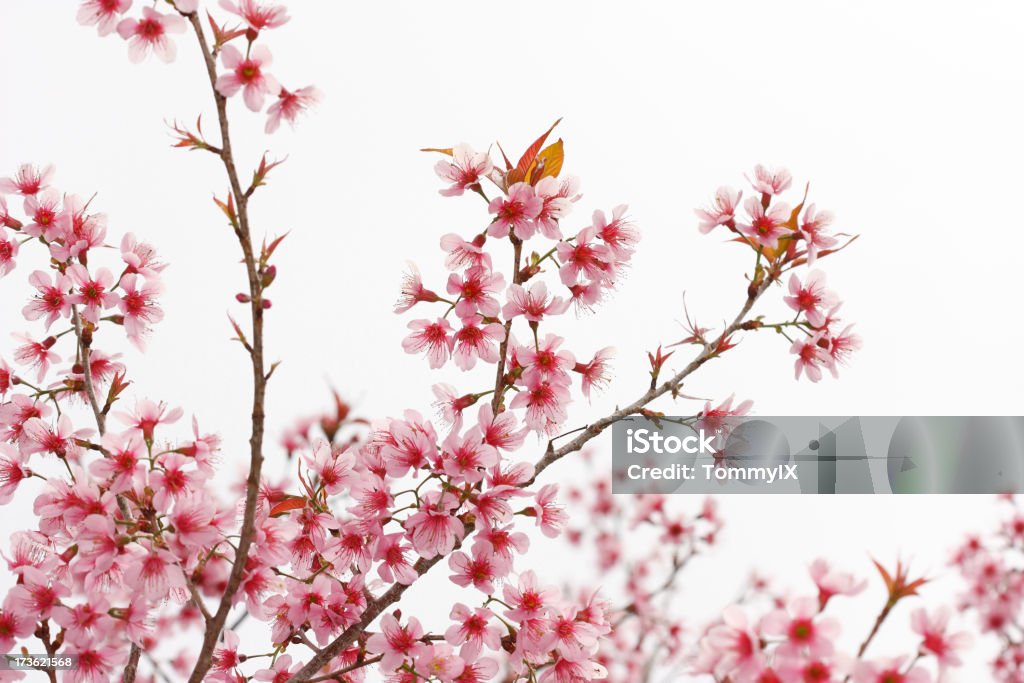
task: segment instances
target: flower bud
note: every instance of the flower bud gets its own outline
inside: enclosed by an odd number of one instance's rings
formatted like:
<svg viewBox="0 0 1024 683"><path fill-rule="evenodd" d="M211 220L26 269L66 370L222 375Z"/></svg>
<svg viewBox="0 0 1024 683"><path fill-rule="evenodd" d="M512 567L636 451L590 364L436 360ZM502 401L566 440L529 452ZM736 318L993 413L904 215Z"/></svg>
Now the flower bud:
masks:
<svg viewBox="0 0 1024 683"><path fill-rule="evenodd" d="M240 303L247 303L251 301L250 297L246 294L240 292L235 295L236 300Z"/></svg>
<svg viewBox="0 0 1024 683"><path fill-rule="evenodd" d="M267 299L262 299L261 301L261 305L264 310L270 309L272 306L272 304L271 300Z"/></svg>
<svg viewBox="0 0 1024 683"><path fill-rule="evenodd" d="M276 271L277 273L276 265L269 265L263 272L261 280L262 287L266 288L270 286L276 278Z"/></svg>

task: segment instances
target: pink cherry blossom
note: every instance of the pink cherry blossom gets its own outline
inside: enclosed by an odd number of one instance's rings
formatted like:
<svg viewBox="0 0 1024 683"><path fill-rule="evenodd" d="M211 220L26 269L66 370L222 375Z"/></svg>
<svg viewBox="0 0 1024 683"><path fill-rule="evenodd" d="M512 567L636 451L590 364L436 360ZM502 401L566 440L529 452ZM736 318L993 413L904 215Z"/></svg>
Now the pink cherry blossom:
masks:
<svg viewBox="0 0 1024 683"><path fill-rule="evenodd" d="M694 213L701 219L698 228L702 234L707 234L717 226L732 224L735 220L735 214L742 196L742 192L726 186L718 187L710 209L696 209Z"/></svg>
<svg viewBox="0 0 1024 683"><path fill-rule="evenodd" d="M155 249L147 243L138 241L134 234L126 233L121 240L120 249L122 261L127 265L126 270L128 274L138 274L146 278L155 278L166 268L167 264L160 261Z"/></svg>
<svg viewBox="0 0 1024 683"><path fill-rule="evenodd" d="M511 409L526 408L525 422L532 430L542 433L549 433L566 420L567 413L565 408L570 399L570 393L566 385L557 381L535 379L539 376L534 374L534 383L528 385L513 398L510 404Z"/></svg>
<svg viewBox="0 0 1024 683"><path fill-rule="evenodd" d="M548 610L553 607L558 596L557 591L550 587L545 587L540 584L536 574L532 569L521 573L516 584L508 583L504 585L502 593L504 601L510 608L504 612L506 616L513 621L522 622L528 619L545 616Z"/></svg>
<svg viewBox="0 0 1024 683"><path fill-rule="evenodd" d="M281 86L277 94L277 99L273 101L267 110L267 120L264 133L273 134L279 128L282 118L293 127L300 116L309 109L318 103L322 98L321 94L314 86L307 86L291 91Z"/></svg>
<svg viewBox="0 0 1024 683"><path fill-rule="evenodd" d="M468 266L483 268L489 272L492 262L490 254L484 251L483 247L486 242L486 234L481 234L475 237L472 242L468 242L458 235L452 232L441 237L440 243L441 249L448 254L445 264L449 271Z"/></svg>
<svg viewBox="0 0 1024 683"><path fill-rule="evenodd" d="M518 424L515 416L510 411L501 412L496 415L490 402L485 402L481 405L478 415L478 423L482 432L483 442L495 448L511 451L517 450L522 444L529 429L517 429Z"/></svg>
<svg viewBox="0 0 1024 683"><path fill-rule="evenodd" d="M89 466L89 470L92 475L108 482L109 489L119 493L128 490L131 486L135 477L142 474L144 470L140 462L146 456L145 447L140 438L134 437L127 437L116 432L108 432L102 437L101 444L106 452L105 457L96 460Z"/></svg>
<svg viewBox="0 0 1024 683"><path fill-rule="evenodd" d="M452 683L461 674L465 667L465 662L455 654L453 649L448 643L432 643L416 658L412 668L418 672L422 672L432 680L436 679L441 683Z"/></svg>
<svg viewBox="0 0 1024 683"><path fill-rule="evenodd" d="M79 8L77 19L81 25L96 25L99 36L105 36L113 32L121 15L125 13L131 6L133 0L86 0Z"/></svg>
<svg viewBox="0 0 1024 683"><path fill-rule="evenodd" d="M510 231L520 240L528 239L534 235L537 229L535 220L543 207L543 200L535 195L534 188L528 184L520 182L513 185L508 189L507 196L499 196L490 201L489 212L496 216L487 230L487 234L494 237L506 237Z"/></svg>
<svg viewBox="0 0 1024 683"><path fill-rule="evenodd" d="M96 683L109 680L123 671L123 665L128 655L127 650L112 641L99 641L82 631L72 630L68 634L69 647L78 657L77 666L67 672L61 679L70 683Z"/></svg>
<svg viewBox="0 0 1024 683"><path fill-rule="evenodd" d="M467 270L463 277L453 273L449 277L446 289L449 294L458 295L459 300L455 308L456 313L461 319L470 316L477 312L484 316L495 317L499 314L499 304L494 295L504 289L505 285L504 277L499 273L493 273L483 268L474 267Z"/></svg>
<svg viewBox="0 0 1024 683"><path fill-rule="evenodd" d="M424 633L419 621L414 617L409 619L406 626L401 626L393 614L385 614L381 619L380 626L381 632L371 635L367 640L366 647L369 652L384 655L381 664L382 668L389 671L396 670L406 661L420 657L427 651L427 645L419 641Z"/></svg>
<svg viewBox="0 0 1024 683"><path fill-rule="evenodd" d="M272 64L272 57L266 46L258 45L252 48L245 57L238 49L231 45L226 45L221 52L221 62L228 71L217 78L216 88L224 97L231 97L241 89L246 106L252 111L257 112L262 109L266 95L279 93L280 85L266 70Z"/></svg>
<svg viewBox="0 0 1024 683"><path fill-rule="evenodd" d="M483 317L474 314L462 319L462 328L455 332L452 339L454 347L452 353L452 358L456 366L465 371L471 370L475 366L477 357L488 363L496 363L498 359L498 344L505 339L505 329L500 323L491 323L483 324Z"/></svg>
<svg viewBox="0 0 1024 683"><path fill-rule="evenodd" d="M389 583L396 582L406 585L412 584L418 576L406 554L412 548L401 542L405 534L399 533L382 535L378 540L374 553L374 559L380 561L377 570L378 574L382 580Z"/></svg>
<svg viewBox="0 0 1024 683"><path fill-rule="evenodd" d="M610 249L615 259L619 261L629 260L640 237L635 225L626 218L627 205L621 205L614 207L610 221L602 210L594 210L592 226L597 237L603 241Z"/></svg>
<svg viewBox="0 0 1024 683"><path fill-rule="evenodd" d="M45 315L45 328L48 329L57 319L70 316L71 303L69 293L71 286L70 280L60 273L56 273L52 282L49 275L43 271L34 271L29 278L29 283L36 288L37 293L30 302L24 307L22 313L27 320L37 320Z"/></svg>
<svg viewBox="0 0 1024 683"><path fill-rule="evenodd" d="M423 302L436 302L442 299L434 292L425 288L419 269L411 262L408 266L408 272L404 275L399 298L394 308L394 313L404 313L417 304Z"/></svg>
<svg viewBox="0 0 1024 683"><path fill-rule="evenodd" d="M835 237L825 234L825 229L834 221L831 213L827 211L818 211L815 204L811 203L806 208L802 219L799 225L799 231L806 243L807 261L808 265L813 266L821 250L833 248L839 243Z"/></svg>
<svg viewBox="0 0 1024 683"><path fill-rule="evenodd" d="M573 354L566 350L558 350L565 340L561 337L549 333L536 347L519 347L516 351L516 358L518 362L524 369L523 378L527 385L548 381L563 383L568 383L568 372L576 367L576 360Z"/></svg>
<svg viewBox="0 0 1024 683"><path fill-rule="evenodd" d="M113 290L115 282L113 275L107 268L101 268L96 271L95 275L91 275L84 266L76 264L67 268L67 274L75 288L75 293L70 296L69 301L73 304L81 305L81 316L94 324L98 323L102 311L118 305L120 298Z"/></svg>
<svg viewBox="0 0 1024 683"><path fill-rule="evenodd" d="M567 286L574 286L582 278L607 285L611 284L615 276L615 258L611 249L606 245L592 241L596 236L596 228L590 227L579 232L574 243L563 241L558 243L556 250L559 260L563 264L559 270L561 281Z"/></svg>
<svg viewBox="0 0 1024 683"><path fill-rule="evenodd" d="M911 666L908 671L905 656L875 662L869 661L860 661L855 664L852 677L853 683L931 683L933 679L930 673L925 669L919 666Z"/></svg>
<svg viewBox="0 0 1024 683"><path fill-rule="evenodd" d="M163 284L158 280L141 281L137 274L126 274L119 283L123 293L117 302L117 306L123 317L123 323L129 340L140 350L145 350L145 337L149 332L152 325L161 321L164 315L156 300L163 291Z"/></svg>
<svg viewBox="0 0 1024 683"><path fill-rule="evenodd" d="M34 567L24 567L21 574L22 582L8 591L5 609L9 608L23 618L28 617L35 619L46 619L54 608L58 606L62 597L70 596L70 589L58 581L53 580L40 570Z"/></svg>
<svg viewBox="0 0 1024 683"><path fill-rule="evenodd" d="M451 161L441 160L437 162L434 168L435 173L444 181L452 183L450 186L439 191L442 196L462 196L465 190L477 191L481 189L480 182L492 171L492 163L489 156L483 152L475 152L469 145L461 144L452 148Z"/></svg>
<svg viewBox="0 0 1024 683"><path fill-rule="evenodd" d="M159 601L169 597L182 601L187 594L185 577L174 556L167 550L149 545L149 552L125 574L126 581L150 601ZM140 544L145 547L147 543Z"/></svg>
<svg viewBox="0 0 1024 683"><path fill-rule="evenodd" d="M565 312L570 305L569 301L557 296L549 298L547 284L541 280L532 284L528 290L517 284L513 284L508 287L506 294L508 301L502 309L502 314L507 320L522 315L528 322L542 323L544 316L559 315Z"/></svg>
<svg viewBox="0 0 1024 683"><path fill-rule="evenodd" d="M440 555L444 556L451 552L456 542L462 539L465 532L462 522L451 514L451 511L458 507L458 502L452 494L444 493L439 495L428 496L426 503L414 514L407 519L405 524L406 534L418 554L427 559Z"/></svg>
<svg viewBox="0 0 1024 683"><path fill-rule="evenodd" d="M942 667L955 667L961 665L960 652L970 646L973 640L969 634L965 632L949 633L949 622L953 612L947 608L942 608L930 614L923 608L918 608L911 613L911 625L914 632L922 637L921 649L928 654L937 658Z"/></svg>
<svg viewBox="0 0 1024 683"><path fill-rule="evenodd" d="M557 484L548 484L540 488L536 495L533 510L537 525L545 536L552 538L556 537L560 534L568 520L564 507L558 504L555 498L559 488Z"/></svg>
<svg viewBox="0 0 1024 683"><path fill-rule="evenodd" d="M474 426L469 429L460 438L454 430L442 444L441 460L443 464L443 471L456 482L466 482L474 484L482 480L484 476L484 470L493 466L499 462L499 456L497 451L494 447L483 442L481 436L480 427Z"/></svg>
<svg viewBox="0 0 1024 683"><path fill-rule="evenodd" d="M288 22L290 18L287 14L287 10L283 6L273 5L257 0L220 0L220 6L226 10L242 18L252 30L257 31L278 27Z"/></svg>
<svg viewBox="0 0 1024 683"><path fill-rule="evenodd" d="M849 325L837 334L827 337L827 358L825 363L834 377L838 376L838 365L846 363L851 355L862 347L862 339L858 334L851 332L853 326Z"/></svg>
<svg viewBox="0 0 1024 683"><path fill-rule="evenodd" d="M825 320L824 311L834 306L839 302L835 294L825 288L826 275L823 271L815 270L809 273L801 285L800 279L794 274L790 276L788 287L789 295L784 297L784 301L792 310L804 314L810 324L817 328L824 326Z"/></svg>
<svg viewBox="0 0 1024 683"><path fill-rule="evenodd" d="M838 595L847 596L857 595L867 587L867 581L858 579L851 574L832 569L824 559L819 559L812 563L809 569L810 575L818 589L818 597L820 606L824 608L831 598Z"/></svg>
<svg viewBox="0 0 1024 683"><path fill-rule="evenodd" d="M790 207L784 203L773 204L766 209L762 206L761 201L755 197L750 197L744 203L744 209L750 217L750 223L740 223L737 227L742 234L750 238L759 246L770 249L778 249L780 237L791 233L790 229L784 224L790 219Z"/></svg>
<svg viewBox="0 0 1024 683"><path fill-rule="evenodd" d="M15 174L10 177L0 178L0 194L16 193L25 196L31 196L48 187L52 180L55 170L53 166L49 165L41 169L30 164L21 164Z"/></svg>
<svg viewBox="0 0 1024 683"><path fill-rule="evenodd" d="M471 556L461 551L455 551L448 558L448 566L454 573L450 576L450 580L457 585L465 587L471 585L485 594L493 594L495 587L494 582L509 571L502 559L493 553L488 546L475 547Z"/></svg>
<svg viewBox="0 0 1024 683"><path fill-rule="evenodd" d="M14 270L16 263L15 259L18 255L19 247L19 242L15 239L9 238L0 230L0 278Z"/></svg>
<svg viewBox="0 0 1024 683"><path fill-rule="evenodd" d="M128 426L131 432L140 434L148 443L153 440L156 427L177 422L183 414L183 410L177 407L169 410L164 402L154 402L147 399L143 399L136 402L134 409L128 412L123 411L114 413L115 417Z"/></svg>
<svg viewBox="0 0 1024 683"><path fill-rule="evenodd" d="M268 683L285 683L296 673L300 670L303 665L301 661L293 663L293 659L291 655L287 654L282 654L274 660L270 667L257 670L252 677L256 680Z"/></svg>
<svg viewBox="0 0 1024 683"><path fill-rule="evenodd" d="M20 483L31 476L31 471L26 465L25 457L7 443L0 443L0 505L5 504L11 501Z"/></svg>
<svg viewBox="0 0 1024 683"><path fill-rule="evenodd" d="M571 211L573 203L580 198L577 179L571 177L563 179L559 179L554 176L546 176L535 184L535 193L542 201L542 207L536 219L537 225L542 235L555 241L563 238L560 229L560 223Z"/></svg>
<svg viewBox="0 0 1024 683"><path fill-rule="evenodd" d="M829 357L819 344L820 336L816 336L800 339L793 342L790 352L796 355L795 368L795 378L799 379L804 372L810 381L815 382L821 381L822 376L821 368L828 365Z"/></svg>
<svg viewBox="0 0 1024 683"><path fill-rule="evenodd" d="M126 18L117 24L117 32L124 39L129 41L129 59L135 63L141 62L151 51L166 64L174 61L176 54L176 47L169 37L169 33L183 33L187 26L185 20L177 14L161 14L148 6L142 8L142 19Z"/></svg>
<svg viewBox="0 0 1024 683"><path fill-rule="evenodd" d="M81 448L78 444L78 440L86 438L92 434L92 429L80 429L76 430L68 414L63 414L57 419L56 424L51 425L39 418L30 419L24 425L24 431L29 443L23 446L30 453L48 453L75 461L79 459Z"/></svg>
<svg viewBox="0 0 1024 683"><path fill-rule="evenodd" d="M414 331L402 341L403 350L411 354L425 352L428 359L429 366L434 369L442 367L449 358L454 341L451 337L452 329L450 324L445 318L438 318L434 322L424 319L411 321L406 327Z"/></svg>
<svg viewBox="0 0 1024 683"><path fill-rule="evenodd" d="M754 178L748 180L756 191L769 195L777 195L789 188L792 183L792 177L789 171L785 169L769 169L759 164L754 167Z"/></svg>
<svg viewBox="0 0 1024 683"><path fill-rule="evenodd" d="M171 512L168 516L168 520L174 528L174 539L183 546L191 548L208 546L216 541L220 534L216 527L212 525L216 512L216 507L213 501L203 494L187 493L177 499Z"/></svg>
<svg viewBox="0 0 1024 683"><path fill-rule="evenodd" d="M62 229L61 223L64 217L61 211L62 196L56 191L48 188L26 196L24 210L31 222L22 227L25 234L35 237L43 237L48 240L54 239Z"/></svg>
<svg viewBox="0 0 1024 683"><path fill-rule="evenodd" d="M13 651L15 641L29 637L35 629L37 615L25 615L5 605L0 608L0 648L7 652Z"/></svg>
<svg viewBox="0 0 1024 683"><path fill-rule="evenodd" d="M812 658L828 657L834 650L834 641L839 631L839 624L832 618L818 616L818 600L810 598L800 598L791 602L786 609L775 610L764 617L760 625L761 630L769 636L785 638L785 642L778 647L779 654L788 658L806 655Z"/></svg>
<svg viewBox="0 0 1024 683"><path fill-rule="evenodd" d="M60 356L51 349L57 340L53 337L48 337L38 342L23 334L15 334L16 339L22 340L22 344L15 349L14 358L16 362L29 368L38 368L36 380L40 381L44 378L51 364L59 362Z"/></svg>
<svg viewBox="0 0 1024 683"><path fill-rule="evenodd" d="M454 646L461 646L459 654L466 661L475 661L484 647L494 650L499 650L501 646L502 629L495 621L493 612L485 608L472 609L461 603L456 603L453 607L449 616L455 623L445 631L445 638L448 643Z"/></svg>

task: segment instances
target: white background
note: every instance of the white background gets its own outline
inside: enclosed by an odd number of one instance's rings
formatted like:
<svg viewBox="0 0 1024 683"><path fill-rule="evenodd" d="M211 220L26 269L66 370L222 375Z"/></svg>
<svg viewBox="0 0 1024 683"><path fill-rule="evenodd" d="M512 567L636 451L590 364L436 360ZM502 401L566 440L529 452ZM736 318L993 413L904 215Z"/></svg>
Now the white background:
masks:
<svg viewBox="0 0 1024 683"><path fill-rule="evenodd" d="M678 4L540 3L329 3L291 1L292 22L265 37L277 60L271 71L290 88L315 82L327 98L296 130L263 137L262 119L231 103L243 169L265 150L288 159L251 205L256 233L292 231L280 250L268 326L269 357L284 360L269 389L270 434L277 435L290 418L327 406L327 386L334 384L367 416L394 415L407 406L429 412L430 384L443 379L468 390L477 385L451 368L436 374L399 347L407 318L390 314L405 260L414 259L435 286L442 287L441 233L476 234L488 221L479 200L441 198L430 157L416 149L465 141L482 148L499 139L515 155L560 115L568 171L582 177L585 196L567 225L582 228L592 210L627 202L644 238L630 274L612 301L564 330L580 357L609 344L618 348L615 384L592 405L572 412L576 423L637 396L645 385L646 351L680 336L682 292L701 323L731 318L743 294L742 270L750 260L737 246L697 234L692 208L705 204L718 184L739 184L755 162L787 166L820 206L837 212L838 229L863 235L853 248L823 263L866 344L839 382L795 383L785 343L773 336L749 337L726 360L709 365L685 390L699 396L753 398L759 414L1021 414L1020 262L1024 244L1018 199L1024 153L1021 7L1013 3L733 2ZM129 229L157 245L168 262L166 316L146 355L124 351L140 394L182 405L226 438L225 457L234 464L244 458L249 384L247 363L229 332L225 313L245 314L231 297L244 286L234 238L209 199L227 186L213 157L171 150L164 121L193 121L201 111L211 133L215 124L197 50L185 36L175 65L127 63L127 47L117 36L103 40L74 22L75 2L4 2L0 14L0 176L22 162L57 163L60 189L97 197L93 205L109 213L112 242ZM797 584L804 564L818 555L866 573L869 554L891 562L900 554L935 574L944 573L947 554L967 530L987 528L996 505L987 497L734 498L721 501L729 526L720 551L684 604L694 621L729 598L751 565ZM27 288L23 268L0 283L0 353L9 358ZM26 524L30 500L23 495L0 524L5 534ZM945 579L925 593L934 601L952 599L958 583ZM545 475L549 481L577 476L565 463ZM964 681L985 679L978 667Z"/></svg>

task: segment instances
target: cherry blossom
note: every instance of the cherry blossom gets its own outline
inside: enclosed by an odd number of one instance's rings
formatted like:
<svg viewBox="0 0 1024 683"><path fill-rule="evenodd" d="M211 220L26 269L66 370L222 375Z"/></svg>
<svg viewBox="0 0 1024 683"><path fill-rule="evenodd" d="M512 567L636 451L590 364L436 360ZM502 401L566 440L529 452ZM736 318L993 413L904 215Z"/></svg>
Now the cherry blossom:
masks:
<svg viewBox="0 0 1024 683"><path fill-rule="evenodd" d="M220 0L220 6L229 12L242 18L251 29L255 31L279 27L290 20L285 7L278 5L274 5L258 0L239 0L235 3L231 0Z"/></svg>
<svg viewBox="0 0 1024 683"><path fill-rule="evenodd" d="M245 104L250 110L257 112L262 110L266 94L277 94L281 89L275 78L265 71L272 64L272 57L268 49L262 45L254 46L246 56L232 45L226 45L221 52L221 59L223 66L230 71L221 75L216 82L216 89L226 97L231 97L241 90Z"/></svg>
<svg viewBox="0 0 1024 683"><path fill-rule="evenodd" d="M136 63L143 61L151 50L162 61L166 63L173 62L176 56L176 47L167 34L174 33L183 33L186 29L186 22L182 17L175 14L162 14L149 7L143 7L141 19L125 18L117 24L116 30L122 38L129 41L129 59Z"/></svg>
<svg viewBox="0 0 1024 683"><path fill-rule="evenodd" d="M735 214L742 196L742 192L722 185L716 192L711 207L707 209L696 209L695 211L701 221L698 227L702 234L707 234L717 226L732 223L735 219Z"/></svg>
<svg viewBox="0 0 1024 683"><path fill-rule="evenodd" d="M465 190L477 191L481 190L481 181L492 171L492 163L487 153L475 152L469 145L461 144L455 146L452 150L451 161L439 160L434 167L435 172L442 180L452 183L449 187L441 189L439 193L443 196L462 196Z"/></svg>
<svg viewBox="0 0 1024 683"><path fill-rule="evenodd" d="M490 213L496 216L487 230L488 235L495 237L505 237L511 232L520 240L530 239L536 231L537 227L535 221L544 205L542 199L536 196L534 188L525 183L517 183L509 188L507 197L497 197L491 201L488 208Z"/></svg>

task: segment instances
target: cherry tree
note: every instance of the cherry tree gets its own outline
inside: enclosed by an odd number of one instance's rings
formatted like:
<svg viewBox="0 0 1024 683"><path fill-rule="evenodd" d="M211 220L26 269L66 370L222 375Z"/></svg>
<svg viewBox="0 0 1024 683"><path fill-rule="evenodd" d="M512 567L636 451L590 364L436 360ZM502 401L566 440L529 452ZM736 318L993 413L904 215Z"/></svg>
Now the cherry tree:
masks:
<svg viewBox="0 0 1024 683"><path fill-rule="evenodd" d="M411 317L402 347L437 369L453 366L459 382L433 385L438 417L426 417L427 406L409 406L400 416L372 419L356 416L338 395L330 412L290 423L279 444L294 465L294 479L275 485L262 472L268 444L265 404L276 366L268 361L264 330L274 320L269 292L279 274L273 257L285 237L259 233L250 206L279 162L265 156L246 169L232 144L231 117L262 112L267 134L295 121L319 99L314 86L286 87L273 76L269 36L289 20L285 8L254 0L222 0L216 8L181 0L133 9L131 0L86 0L77 18L103 36L125 40L131 61L173 61L178 49L199 49L216 118L216 134L174 123L175 145L221 165L229 190L215 199L220 219L235 236L247 276L236 299L246 312L230 326L252 369L248 469L241 501L227 499L215 481L221 440L178 408L146 396L116 350L125 339L140 349L161 321L162 262L154 245L134 235L108 236L106 218L90 200L57 188L53 168L24 164L0 182L0 276L25 271L33 293L22 313L31 330L20 336L10 364L0 359L0 502L10 502L27 479L43 480L31 523L11 537L7 568L17 578L0 609L0 650L77 655L77 667L62 673L63 680L360 681L369 675L405 682L648 680L653 664L681 666L719 681L832 680L842 669L859 681L931 681L917 661L875 664L862 658L878 626L850 662L832 659L834 626L824 611L833 595L857 593L860 582L815 564L815 600L772 601L759 621L735 606L692 642L655 603L691 557L711 546L720 523L711 502L687 522L657 496L619 503L601 486L592 528L618 518L658 529L667 550L668 577L651 589L646 579L661 557L627 563L620 536L597 532L599 567L627 572L628 603L617 606L596 592L563 591L539 572L522 568L531 529L581 542L548 469L627 416L659 417L658 399L684 400L683 381L736 347L743 336L765 330L785 339L796 375L816 382L837 371L859 344L818 266L854 239L831 231L832 216L793 190L790 173L757 165L744 192L723 186L698 214L700 231L726 234L750 256L750 272L737 275L737 304L719 329L702 327L688 317L687 336L650 352L650 379L614 412L576 427L569 421L572 402L609 386L612 350L562 338L558 323L574 311L598 309L620 284L641 237L623 204L579 218L580 182L566 173L563 140L550 141L557 122L517 156L460 145L433 149L441 196L479 203L479 222L441 237L439 253L450 273L445 283L426 283L415 268L407 274L395 312ZM403 594L430 575L457 585L463 597L446 609L446 623L402 609ZM728 400L672 411L711 422L748 412L751 403ZM885 575L889 596L877 625L920 585L900 569ZM783 300L793 314L775 323L754 311L764 296ZM265 623L263 639L238 637L241 620ZM181 645L173 658L156 651L168 641ZM921 621L942 637L944 626L926 615ZM637 629L651 636L630 650ZM39 667L55 682L58 671Z"/></svg>

